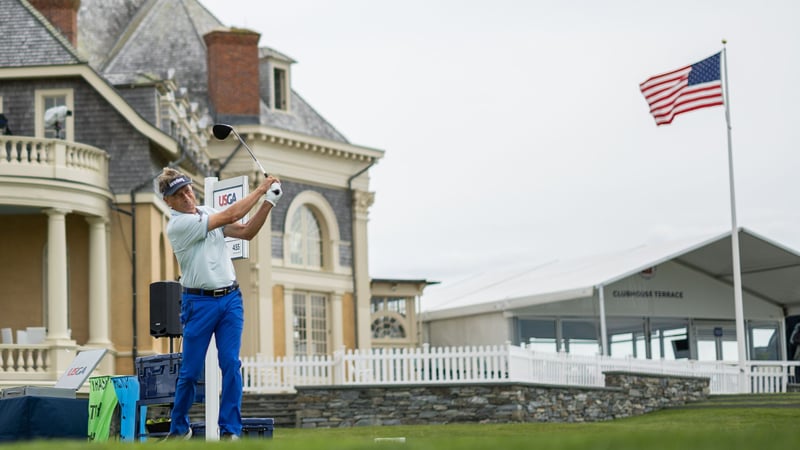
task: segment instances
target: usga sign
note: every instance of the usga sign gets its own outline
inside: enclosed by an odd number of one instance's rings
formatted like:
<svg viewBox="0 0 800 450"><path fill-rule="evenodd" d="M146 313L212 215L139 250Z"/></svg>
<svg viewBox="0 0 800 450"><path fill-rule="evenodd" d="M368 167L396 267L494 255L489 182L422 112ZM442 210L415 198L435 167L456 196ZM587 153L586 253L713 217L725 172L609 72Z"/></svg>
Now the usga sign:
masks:
<svg viewBox="0 0 800 450"><path fill-rule="evenodd" d="M248 176L240 176L220 181L215 177L206 178L206 192L209 192L209 186L210 184L212 193L210 206L208 196L205 204L221 211L225 209L249 193ZM232 259L245 259L249 257L249 241L233 238L226 237L226 242L230 251ZM247 217L245 216L240 222L246 223Z"/></svg>

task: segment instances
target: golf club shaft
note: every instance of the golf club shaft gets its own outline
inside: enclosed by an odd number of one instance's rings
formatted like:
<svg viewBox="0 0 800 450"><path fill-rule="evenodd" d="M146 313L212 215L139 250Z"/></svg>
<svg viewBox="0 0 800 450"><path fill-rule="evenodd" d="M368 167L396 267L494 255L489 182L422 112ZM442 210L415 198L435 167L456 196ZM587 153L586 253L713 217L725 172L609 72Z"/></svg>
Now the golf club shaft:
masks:
<svg viewBox="0 0 800 450"><path fill-rule="evenodd" d="M237 138L245 147L248 152L252 158L258 166L266 178L268 175L266 171L247 144L231 126L231 130Z"/></svg>

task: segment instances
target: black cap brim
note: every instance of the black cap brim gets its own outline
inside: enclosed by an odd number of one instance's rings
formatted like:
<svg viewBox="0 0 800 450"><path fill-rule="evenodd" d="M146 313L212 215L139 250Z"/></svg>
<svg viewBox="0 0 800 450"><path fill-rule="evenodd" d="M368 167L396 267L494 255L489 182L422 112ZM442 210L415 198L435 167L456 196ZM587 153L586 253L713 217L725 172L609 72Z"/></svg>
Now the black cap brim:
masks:
<svg viewBox="0 0 800 450"><path fill-rule="evenodd" d="M181 177L183 179L171 186L164 192L163 196L169 196L174 194L184 186L192 184L192 182L189 178Z"/></svg>

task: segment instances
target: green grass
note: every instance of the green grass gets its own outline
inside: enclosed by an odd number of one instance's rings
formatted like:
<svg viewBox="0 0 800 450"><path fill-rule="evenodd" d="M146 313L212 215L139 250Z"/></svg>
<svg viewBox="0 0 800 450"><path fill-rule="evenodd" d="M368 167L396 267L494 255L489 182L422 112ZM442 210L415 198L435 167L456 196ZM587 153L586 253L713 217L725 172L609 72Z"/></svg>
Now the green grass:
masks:
<svg viewBox="0 0 800 450"><path fill-rule="evenodd" d="M247 439L237 442L206 443L198 440L166 443L149 442L136 444L114 442L89 444L77 441L38 441L0 445L0 450L42 449L47 450L109 449L117 450L156 445L158 449L176 450L203 447L223 450L228 448L245 449L296 450L382 449L427 450L461 449L520 450L540 449L553 450L593 449L600 450L691 450L762 450L795 448L800 441L800 394L775 394L762 396L720 396L683 408L669 409L641 416L605 422L583 423L477 424L364 427L328 429L276 429L272 440ZM374 442L377 437L406 437L406 443Z"/></svg>

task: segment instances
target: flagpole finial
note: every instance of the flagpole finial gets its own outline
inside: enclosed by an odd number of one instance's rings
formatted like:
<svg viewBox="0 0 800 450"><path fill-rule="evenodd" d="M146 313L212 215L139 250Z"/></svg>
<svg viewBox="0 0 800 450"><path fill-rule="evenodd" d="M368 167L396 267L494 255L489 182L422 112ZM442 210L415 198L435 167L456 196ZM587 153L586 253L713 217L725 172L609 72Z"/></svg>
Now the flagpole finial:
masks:
<svg viewBox="0 0 800 450"><path fill-rule="evenodd" d="M724 46L727 42L727 40L723 38L721 42L722 42L722 43Z"/></svg>

